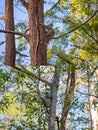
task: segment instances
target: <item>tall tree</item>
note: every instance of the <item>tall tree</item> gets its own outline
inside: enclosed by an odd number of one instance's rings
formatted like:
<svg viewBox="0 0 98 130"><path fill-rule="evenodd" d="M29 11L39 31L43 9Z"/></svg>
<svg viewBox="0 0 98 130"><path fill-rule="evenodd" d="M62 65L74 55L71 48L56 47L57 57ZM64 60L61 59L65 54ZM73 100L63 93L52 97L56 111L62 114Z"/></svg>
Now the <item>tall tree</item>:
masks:
<svg viewBox="0 0 98 130"><path fill-rule="evenodd" d="M50 102L51 105L50 106L49 117L48 130L55 130L55 126L56 114L56 105L57 99L57 95L59 84L59 73L57 69L58 68L55 68L55 72L53 80L51 87L51 104Z"/></svg>
<svg viewBox="0 0 98 130"><path fill-rule="evenodd" d="M62 113L60 125L60 130L65 130L66 126L66 124L68 113L71 107L72 102L74 94L75 82L75 71L72 67L68 75L67 84L67 88L65 94L64 103ZM70 79L70 84L69 82Z"/></svg>
<svg viewBox="0 0 98 130"><path fill-rule="evenodd" d="M16 55L15 48L15 35L13 34L6 33L6 48L5 52L6 50L5 57L5 65L15 66L15 59ZM14 27L14 13L13 4L13 0L5 0L5 30L9 30L14 31L15 30Z"/></svg>
<svg viewBox="0 0 98 130"><path fill-rule="evenodd" d="M33 0L35 1L29 0L28 3L28 8L27 8L29 20L29 33L30 31L29 36L30 48L31 64L34 65L46 65L47 63L47 45L45 39L45 32L43 26L40 25L43 24L44 26L44 10L43 5L44 7L44 1L42 0ZM22 1L21 1L22 3L24 2Z"/></svg>
<svg viewBox="0 0 98 130"><path fill-rule="evenodd" d="M28 13L28 23L29 29L24 31L26 32L24 33L19 32L15 32L14 29L14 20L13 13L14 15L13 6L13 1L9 2L6 0L5 1L5 19L6 26L5 30L1 30L0 32L2 32L6 33L6 40L8 44L6 46L6 50L5 63L4 64L14 66L10 64L10 63L14 62L13 64L15 65L15 36L13 35L20 35L26 38L30 45L30 51L31 65L47 65L47 43L49 40L48 41L47 39L47 35L49 36L49 33L46 32L46 26L44 24L44 1L42 0L28 0L28 2L27 2L24 0L19 0L26 9ZM1 15L0 19L3 19L4 17L2 16ZM26 34L27 30L28 32L28 34ZM9 46L9 44L11 45L13 46ZM48 36L48 39L50 38ZM12 39L11 41L9 40ZM47 30L48 32L48 29Z"/></svg>

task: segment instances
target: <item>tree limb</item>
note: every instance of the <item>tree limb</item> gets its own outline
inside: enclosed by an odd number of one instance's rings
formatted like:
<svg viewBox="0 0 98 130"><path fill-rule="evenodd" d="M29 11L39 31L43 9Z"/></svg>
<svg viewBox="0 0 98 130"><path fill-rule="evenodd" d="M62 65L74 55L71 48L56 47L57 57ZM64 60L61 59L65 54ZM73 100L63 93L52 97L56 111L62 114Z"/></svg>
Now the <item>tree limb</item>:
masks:
<svg viewBox="0 0 98 130"><path fill-rule="evenodd" d="M96 98L98 98L98 96L86 93L85 93L78 91L77 90L78 93L88 96L92 96Z"/></svg>
<svg viewBox="0 0 98 130"><path fill-rule="evenodd" d="M28 9L28 3L24 0L20 0L20 1L25 8Z"/></svg>
<svg viewBox="0 0 98 130"><path fill-rule="evenodd" d="M95 66L92 72L91 73L90 77L92 77L94 73L96 70L97 68L98 70L98 66Z"/></svg>
<svg viewBox="0 0 98 130"><path fill-rule="evenodd" d="M0 29L0 32L3 33L9 33L17 35L24 36L29 42L29 38L27 34L19 32L17 32L9 30L4 30Z"/></svg>
<svg viewBox="0 0 98 130"><path fill-rule="evenodd" d="M16 67L13 67L13 68L26 74L35 78L36 79L37 79L50 86L51 87L52 87L52 83L51 83L46 80L42 78L37 76L28 70L24 67L22 65L22 68L18 67L14 66Z"/></svg>
<svg viewBox="0 0 98 130"><path fill-rule="evenodd" d="M23 57L30 57L26 55L21 53L18 51L16 51L16 53Z"/></svg>
<svg viewBox="0 0 98 130"><path fill-rule="evenodd" d="M5 20L5 16L0 16L0 20Z"/></svg>
<svg viewBox="0 0 98 130"><path fill-rule="evenodd" d="M82 27L83 31L90 37L97 43L98 43L98 40L96 39L91 35Z"/></svg>
<svg viewBox="0 0 98 130"><path fill-rule="evenodd" d="M69 31L57 37L52 38L54 39L57 39L65 36L66 35L71 33L75 31L84 25L88 22L97 14L98 10L96 10L93 15L89 18L87 19L89 20L87 20L83 23Z"/></svg>
<svg viewBox="0 0 98 130"><path fill-rule="evenodd" d="M55 8L59 3L61 0L59 0L47 11L46 11L45 15L49 13L47 12L49 12Z"/></svg>
<svg viewBox="0 0 98 130"><path fill-rule="evenodd" d="M58 53L57 56L64 61L70 65L77 65L74 63L70 60L62 55L63 54Z"/></svg>

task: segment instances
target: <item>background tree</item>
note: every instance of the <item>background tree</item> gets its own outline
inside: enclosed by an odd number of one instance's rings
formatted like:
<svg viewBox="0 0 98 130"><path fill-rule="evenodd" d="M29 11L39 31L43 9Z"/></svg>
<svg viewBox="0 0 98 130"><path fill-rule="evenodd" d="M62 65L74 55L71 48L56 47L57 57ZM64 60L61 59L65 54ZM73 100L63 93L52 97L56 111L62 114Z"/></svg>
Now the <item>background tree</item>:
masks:
<svg viewBox="0 0 98 130"><path fill-rule="evenodd" d="M28 68L28 70L25 68L21 68L17 67L16 70L11 68L3 67L0 70L0 91L1 95L0 100L0 112L3 116L1 119L1 123L0 127L5 129L6 127L11 129L11 128L30 129L53 129L58 129L58 130L67 128L74 129L93 129L91 128L95 126L93 125L92 124L92 116L90 116L90 114L92 110L92 106L97 110L97 100L98 96L94 93L89 93L88 79L86 71L90 72L84 65L81 69L70 68L71 70L68 69L64 70L59 68L55 70L53 66L40 66L40 72L38 67L36 67ZM95 68L92 68L91 73L92 71L92 75L91 79L92 81L90 85L94 85L95 83L94 78L95 72ZM96 99L92 101L88 99L92 97L94 99ZM92 92L94 92L94 88L93 87Z"/></svg>
<svg viewBox="0 0 98 130"><path fill-rule="evenodd" d="M15 66L15 59L16 61L15 57L16 59L15 45L15 36L12 34L7 33L6 36L6 46L5 61L5 65ZM13 0L8 1L10 0L5 0L5 19L4 17L5 23L5 30L9 30L14 31L15 30L14 27L14 13L13 4Z"/></svg>

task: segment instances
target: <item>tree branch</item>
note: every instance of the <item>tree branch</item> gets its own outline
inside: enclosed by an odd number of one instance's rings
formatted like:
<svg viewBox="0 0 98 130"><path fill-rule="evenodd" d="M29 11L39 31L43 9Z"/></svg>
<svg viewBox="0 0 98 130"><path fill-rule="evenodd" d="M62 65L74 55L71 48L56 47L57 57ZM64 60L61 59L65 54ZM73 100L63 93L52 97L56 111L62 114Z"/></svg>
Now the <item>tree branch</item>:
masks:
<svg viewBox="0 0 98 130"><path fill-rule="evenodd" d="M17 32L9 30L4 30L0 29L0 32L3 33L9 33L22 36L25 37L29 42L29 38L27 34L19 32Z"/></svg>
<svg viewBox="0 0 98 130"><path fill-rule="evenodd" d="M87 20L83 23L69 31L57 37L52 38L55 39L57 39L63 37L68 34L69 34L75 31L84 25L88 22L97 14L98 10L96 10L92 16Z"/></svg>
<svg viewBox="0 0 98 130"><path fill-rule="evenodd" d="M48 85L51 87L52 87L52 83L51 83L44 79L37 76L22 66L22 68L18 67L14 66L16 67L12 67L15 69L24 73L25 73L30 76L34 77L34 78L39 80Z"/></svg>
<svg viewBox="0 0 98 130"><path fill-rule="evenodd" d="M23 57L30 57L17 51L16 52L16 53Z"/></svg>
<svg viewBox="0 0 98 130"><path fill-rule="evenodd" d="M77 65L74 63L70 60L62 55L63 54L58 53L57 56L64 61L70 65Z"/></svg>
<svg viewBox="0 0 98 130"><path fill-rule="evenodd" d="M96 98L98 98L98 96L90 94L85 93L78 91L77 90L78 93L88 96L92 96Z"/></svg>
<svg viewBox="0 0 98 130"><path fill-rule="evenodd" d="M28 9L28 3L24 0L20 0L20 1L25 8Z"/></svg>
<svg viewBox="0 0 98 130"><path fill-rule="evenodd" d="M0 20L5 20L5 16L0 16Z"/></svg>
<svg viewBox="0 0 98 130"><path fill-rule="evenodd" d="M98 67L98 66L95 66L95 67L91 73L90 77L92 77L94 73Z"/></svg>
<svg viewBox="0 0 98 130"><path fill-rule="evenodd" d="M45 16L47 14L57 6L61 0L58 0L47 12L46 10Z"/></svg>
<svg viewBox="0 0 98 130"><path fill-rule="evenodd" d="M98 43L98 40L97 40L91 35L82 27L83 31L90 37L97 43Z"/></svg>
<svg viewBox="0 0 98 130"><path fill-rule="evenodd" d="M49 114L49 111L45 100L38 92L38 94L42 101L44 106L45 107L48 114Z"/></svg>

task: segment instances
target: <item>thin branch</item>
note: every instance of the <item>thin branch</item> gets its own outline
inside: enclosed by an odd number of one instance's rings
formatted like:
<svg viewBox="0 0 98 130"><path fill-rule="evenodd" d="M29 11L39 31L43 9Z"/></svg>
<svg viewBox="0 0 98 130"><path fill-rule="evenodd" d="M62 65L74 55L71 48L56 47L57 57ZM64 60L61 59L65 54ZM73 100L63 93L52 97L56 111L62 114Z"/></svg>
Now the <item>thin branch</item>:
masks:
<svg viewBox="0 0 98 130"><path fill-rule="evenodd" d="M49 111L45 100L38 92L38 94L42 101L44 106L45 107L48 114L49 114Z"/></svg>
<svg viewBox="0 0 98 130"><path fill-rule="evenodd" d="M20 1L25 8L28 9L28 3L24 0L20 0Z"/></svg>
<svg viewBox="0 0 98 130"><path fill-rule="evenodd" d="M91 54L98 54L98 51L96 49L95 51L91 49L87 49L83 47L77 45L73 45L73 46L86 52L89 52ZM84 61L83 58L82 61ZM79 59L81 60L80 57ZM94 49L94 48L93 47L93 49Z"/></svg>
<svg viewBox="0 0 98 130"><path fill-rule="evenodd" d="M98 10L96 10L92 16L87 20L83 23L69 31L57 37L52 38L55 39L57 39L65 36L66 35L71 33L75 31L80 28L88 22L97 14Z"/></svg>
<svg viewBox="0 0 98 130"><path fill-rule="evenodd" d="M29 39L29 38L27 34L19 32L17 32L9 30L4 30L0 29L0 32L3 33L9 33L17 35L24 36L28 41Z"/></svg>
<svg viewBox="0 0 98 130"><path fill-rule="evenodd" d="M89 96L94 96L92 97L98 98L98 96L90 94L85 93L78 91L77 90L78 93Z"/></svg>
<svg viewBox="0 0 98 130"><path fill-rule="evenodd" d="M96 66L91 73L90 77L92 77L94 73L98 67L98 66Z"/></svg>
<svg viewBox="0 0 98 130"><path fill-rule="evenodd" d="M0 16L0 20L5 20L5 16Z"/></svg>
<svg viewBox="0 0 98 130"><path fill-rule="evenodd" d="M5 43L7 41L1 41L0 44L1 45ZM18 36L20 37L16 37L15 40L22 38L22 36Z"/></svg>
<svg viewBox="0 0 98 130"><path fill-rule="evenodd" d="M1 41L3 42L0 42L0 46L5 43L5 41Z"/></svg>
<svg viewBox="0 0 98 130"><path fill-rule="evenodd" d="M17 51L16 52L16 53L23 57L30 57Z"/></svg>
<svg viewBox="0 0 98 130"><path fill-rule="evenodd" d="M15 69L24 73L25 73L30 76L34 77L34 78L39 80L48 85L51 87L52 87L52 83L51 83L44 79L37 76L22 66L22 68L18 67L12 67Z"/></svg>
<svg viewBox="0 0 98 130"><path fill-rule="evenodd" d="M47 14L57 6L61 0L58 0L48 11L44 14L46 15Z"/></svg>
<svg viewBox="0 0 98 130"><path fill-rule="evenodd" d="M67 63L71 65L77 65L74 63L70 60L62 55L63 54L58 53L57 56L61 59Z"/></svg>
<svg viewBox="0 0 98 130"><path fill-rule="evenodd" d="M83 31L90 37L97 43L98 43L98 40L97 40L91 35L82 27Z"/></svg>

